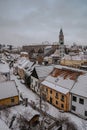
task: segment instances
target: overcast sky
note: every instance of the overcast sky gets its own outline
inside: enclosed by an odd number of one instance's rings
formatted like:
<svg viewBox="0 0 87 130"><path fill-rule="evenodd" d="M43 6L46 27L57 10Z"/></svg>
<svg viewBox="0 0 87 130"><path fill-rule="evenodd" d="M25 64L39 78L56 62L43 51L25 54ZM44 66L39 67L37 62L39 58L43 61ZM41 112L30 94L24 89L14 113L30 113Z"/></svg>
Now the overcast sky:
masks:
<svg viewBox="0 0 87 130"><path fill-rule="evenodd" d="M64 33L65 39L65 44L71 44L74 42L87 45L87 0L0 0L0 43L3 44L22 45L28 45L32 43L42 43L43 41L56 42L60 39L58 37L59 35L60 28L62 28Z"/></svg>

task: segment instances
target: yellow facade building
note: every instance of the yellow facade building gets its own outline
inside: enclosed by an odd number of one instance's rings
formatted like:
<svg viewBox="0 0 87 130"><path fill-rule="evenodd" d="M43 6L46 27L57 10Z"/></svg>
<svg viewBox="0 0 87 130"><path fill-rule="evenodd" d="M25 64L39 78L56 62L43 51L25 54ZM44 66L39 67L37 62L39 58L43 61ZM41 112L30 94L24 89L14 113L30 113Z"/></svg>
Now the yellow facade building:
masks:
<svg viewBox="0 0 87 130"><path fill-rule="evenodd" d="M64 68L60 67L58 68L54 68L54 69L50 75L41 83L41 86L43 91L41 91L42 97L44 98L53 105L57 107L59 109L65 111L69 111L70 109L70 104L71 106L70 99L71 101L70 91L74 85L79 75L83 74L82 73L77 71L73 69L70 70L68 67Z"/></svg>
<svg viewBox="0 0 87 130"><path fill-rule="evenodd" d="M64 55L66 56L62 58L60 62L61 65L69 66L72 67L79 68L80 66L85 64L86 61L87 63L87 57L86 57L83 55L75 55L69 56L71 55Z"/></svg>
<svg viewBox="0 0 87 130"><path fill-rule="evenodd" d="M0 109L4 108L5 107L11 106L19 104L19 94L16 86L15 81L3 81L5 82L1 82L0 85Z"/></svg>

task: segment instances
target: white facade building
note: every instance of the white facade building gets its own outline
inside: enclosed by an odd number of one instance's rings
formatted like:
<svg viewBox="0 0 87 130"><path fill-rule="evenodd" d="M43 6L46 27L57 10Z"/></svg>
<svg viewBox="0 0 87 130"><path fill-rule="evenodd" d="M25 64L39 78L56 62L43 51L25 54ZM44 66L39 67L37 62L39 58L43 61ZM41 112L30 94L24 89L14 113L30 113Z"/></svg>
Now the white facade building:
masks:
<svg viewBox="0 0 87 130"><path fill-rule="evenodd" d="M78 115L79 116L83 117L83 118L87 119L87 72L86 74L79 76L79 79L78 77L77 81L74 86L71 90L71 112L72 112Z"/></svg>

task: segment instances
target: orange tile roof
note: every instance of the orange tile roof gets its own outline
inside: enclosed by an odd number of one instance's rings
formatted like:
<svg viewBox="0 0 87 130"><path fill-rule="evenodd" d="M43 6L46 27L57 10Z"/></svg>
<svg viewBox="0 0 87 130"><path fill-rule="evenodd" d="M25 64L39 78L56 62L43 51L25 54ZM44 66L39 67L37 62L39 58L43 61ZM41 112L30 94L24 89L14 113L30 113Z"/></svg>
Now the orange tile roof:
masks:
<svg viewBox="0 0 87 130"><path fill-rule="evenodd" d="M72 80L76 80L78 76L82 75L84 73L76 71L68 69L62 69L54 68L54 69L51 74L53 77L58 77L59 76L65 78L63 79L70 78Z"/></svg>

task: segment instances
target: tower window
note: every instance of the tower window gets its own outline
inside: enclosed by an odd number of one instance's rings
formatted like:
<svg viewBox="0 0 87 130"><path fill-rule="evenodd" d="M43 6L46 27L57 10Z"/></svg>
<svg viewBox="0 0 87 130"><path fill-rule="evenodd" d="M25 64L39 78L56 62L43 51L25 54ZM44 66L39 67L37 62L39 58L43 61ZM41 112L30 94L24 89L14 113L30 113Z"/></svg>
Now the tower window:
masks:
<svg viewBox="0 0 87 130"><path fill-rule="evenodd" d="M63 45L63 42L59 43L62 45Z"/></svg>

